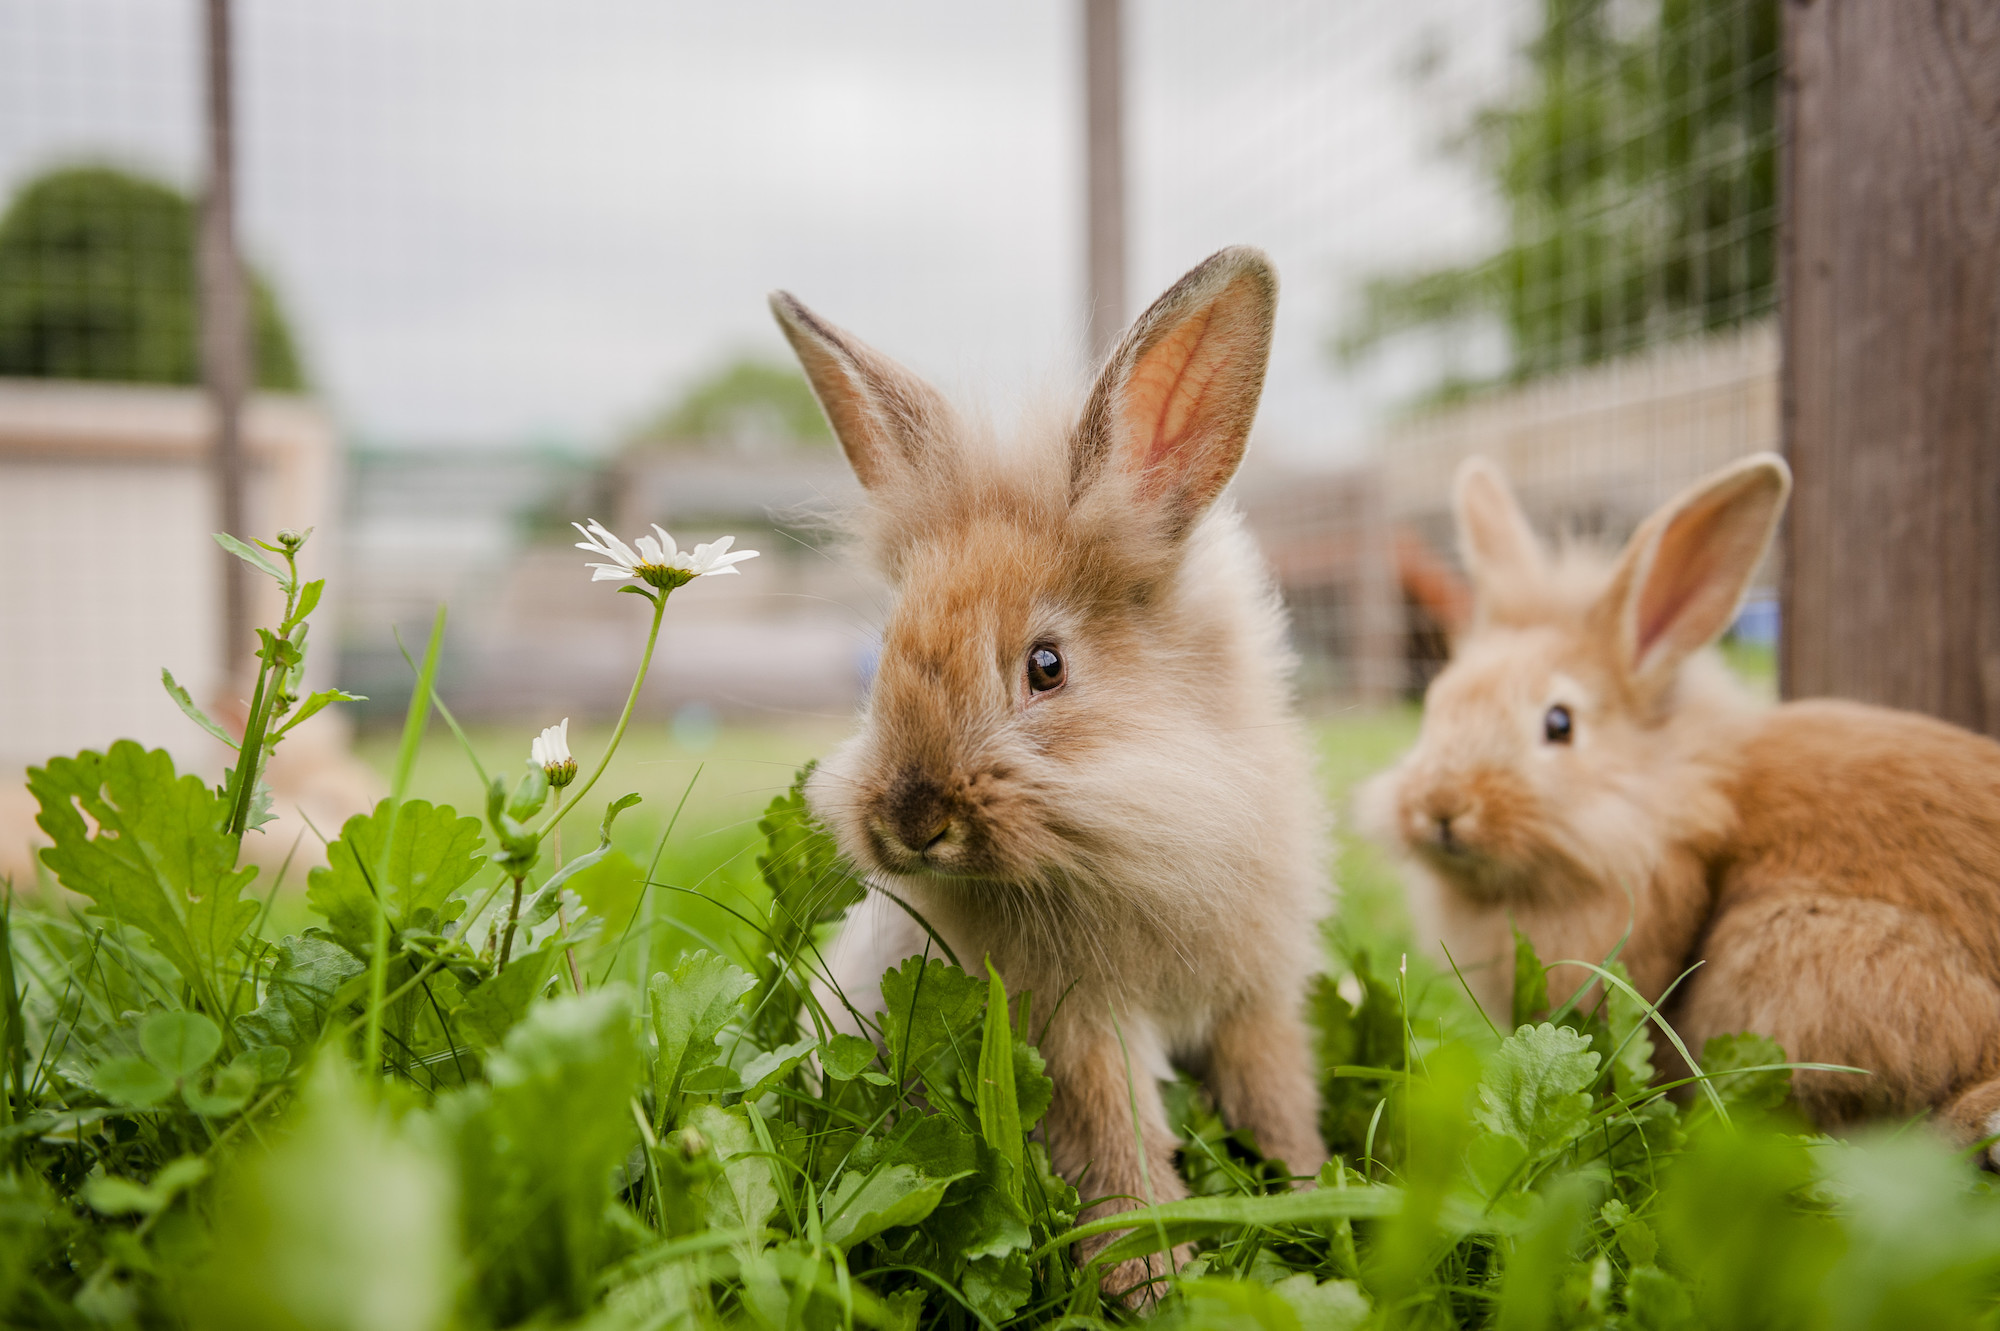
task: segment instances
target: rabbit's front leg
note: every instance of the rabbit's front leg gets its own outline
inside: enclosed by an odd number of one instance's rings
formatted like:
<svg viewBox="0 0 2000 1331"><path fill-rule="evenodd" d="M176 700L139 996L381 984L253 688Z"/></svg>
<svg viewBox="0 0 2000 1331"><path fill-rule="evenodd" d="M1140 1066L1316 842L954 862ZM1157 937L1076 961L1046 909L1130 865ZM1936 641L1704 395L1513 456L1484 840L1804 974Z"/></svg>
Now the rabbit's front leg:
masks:
<svg viewBox="0 0 2000 1331"><path fill-rule="evenodd" d="M1145 1204L1168 1202L1187 1197L1187 1190L1175 1167L1174 1153L1179 1144L1167 1123L1147 1032L1127 1030L1128 1046L1122 1047L1115 1031L1069 1031L1070 1038L1052 1043L1049 1070L1056 1087L1046 1123L1052 1161L1060 1174L1076 1183L1082 1195L1101 1199L1083 1211L1083 1221L1098 1219ZM1158 1253L1120 1263L1103 1275L1103 1288L1136 1307L1149 1303L1165 1292L1164 1276L1192 1258L1192 1245L1182 1245L1169 1254ZM1116 1232L1081 1241L1078 1258L1086 1261L1122 1234Z"/></svg>
<svg viewBox="0 0 2000 1331"><path fill-rule="evenodd" d="M1295 1004L1273 998L1240 1006L1216 1021L1211 1037L1207 1076L1224 1119L1231 1127L1251 1131L1266 1158L1283 1162L1293 1175L1310 1180L1327 1158L1318 1128L1319 1098L1307 1034Z"/></svg>

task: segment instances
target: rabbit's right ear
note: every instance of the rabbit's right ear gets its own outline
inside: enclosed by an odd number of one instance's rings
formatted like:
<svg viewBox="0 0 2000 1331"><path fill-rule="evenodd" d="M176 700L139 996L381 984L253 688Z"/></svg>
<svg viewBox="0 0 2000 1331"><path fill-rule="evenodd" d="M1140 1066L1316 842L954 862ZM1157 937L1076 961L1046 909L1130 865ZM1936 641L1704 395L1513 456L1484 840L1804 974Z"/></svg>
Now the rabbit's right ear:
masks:
<svg viewBox="0 0 2000 1331"><path fill-rule="evenodd" d="M1483 456L1471 456L1460 465L1454 482L1454 504L1461 557L1483 599L1538 576L1544 568L1544 552L1498 465Z"/></svg>
<svg viewBox="0 0 2000 1331"><path fill-rule="evenodd" d="M1643 693L1663 686L1686 657L1720 636L1730 624L1777 527L1790 487L1790 472L1781 457L1768 453L1750 456L1702 480L1649 517L1634 534L1616 565L1611 582L1592 612L1595 629L1617 663Z"/></svg>
<svg viewBox="0 0 2000 1331"><path fill-rule="evenodd" d="M872 491L918 469L924 448L950 431L950 410L936 391L907 369L817 316L788 292L778 291L769 296L771 309L798 358L831 427L859 480Z"/></svg>

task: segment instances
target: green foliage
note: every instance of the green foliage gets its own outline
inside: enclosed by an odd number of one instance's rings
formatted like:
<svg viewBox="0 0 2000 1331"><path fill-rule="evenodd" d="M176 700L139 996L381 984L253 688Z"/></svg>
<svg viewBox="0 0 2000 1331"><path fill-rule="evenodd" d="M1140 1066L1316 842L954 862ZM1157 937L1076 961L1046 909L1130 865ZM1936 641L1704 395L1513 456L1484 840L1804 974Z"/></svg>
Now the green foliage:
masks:
<svg viewBox="0 0 2000 1331"><path fill-rule="evenodd" d="M195 208L185 196L165 184L103 167L70 167L49 172L23 185L0 218L0 375L189 385L200 380ZM255 381L266 390L299 391L306 386L292 337L268 284L252 274L250 292Z"/></svg>
<svg viewBox="0 0 2000 1331"><path fill-rule="evenodd" d="M861 890L803 804L804 772L760 822L766 911L744 910L744 932L646 973L643 995L584 964L602 921L569 889L604 865L624 796L604 808L597 849L557 865L547 789L490 783L487 824L405 794L430 699L427 655L391 799L347 823L302 897L314 923L273 942L255 922L236 852L261 744L242 741L243 776L214 791L129 742L36 768L53 868L90 908L0 910L7 1003L0 1062L0 1325L323 1328L677 1327L1091 1330L1133 1321L1097 1290L1103 1265L1193 1243L1198 1255L1169 1280L1157 1317L1166 1328L1804 1328L1987 1327L2000 1317L2000 1208L1989 1181L1920 1132L1840 1144L1798 1132L1783 1052L1760 1036L1721 1036L1700 1051L1708 1094L1677 1101L1654 1082L1655 1042L1672 1036L1613 960L1576 1003L1552 1007L1542 960L1516 940L1514 1033L1492 1031L1443 977L1404 956L1380 974L1364 948L1344 944L1311 999L1332 1161L1301 1190L1185 1080L1168 1086L1188 1198L1080 1224L1085 1198L1053 1172L1039 1129L1055 1095L1029 1024L1034 998L942 955L909 958L882 976L880 1012L820 1011L809 982L827 932ZM292 655L270 652L267 737L281 735ZM287 557L288 622L272 641L289 644L311 601ZM1101 1234L1111 1242L1086 1266L1076 1246Z"/></svg>
<svg viewBox="0 0 2000 1331"><path fill-rule="evenodd" d="M741 449L765 444L823 446L833 441L831 431L806 379L792 362L778 363L743 356L724 365L691 384L667 410L637 433L636 440L643 446L723 448Z"/></svg>
<svg viewBox="0 0 2000 1331"><path fill-rule="evenodd" d="M1332 345L1349 359L1410 328L1451 328L1477 315L1498 316L1509 334L1508 380L1528 379L1611 356L1670 337L1721 328L1769 313L1776 305L1776 93L1778 77L1778 7L1774 0L1650 0L1636 8L1602 0L1542 0L1539 32L1526 51L1527 79L1518 95L1482 110L1467 137L1483 174L1506 205L1508 238L1497 252L1472 264L1372 278L1363 286L1358 312ZM1466 386L1450 379L1438 391L1449 394Z"/></svg>

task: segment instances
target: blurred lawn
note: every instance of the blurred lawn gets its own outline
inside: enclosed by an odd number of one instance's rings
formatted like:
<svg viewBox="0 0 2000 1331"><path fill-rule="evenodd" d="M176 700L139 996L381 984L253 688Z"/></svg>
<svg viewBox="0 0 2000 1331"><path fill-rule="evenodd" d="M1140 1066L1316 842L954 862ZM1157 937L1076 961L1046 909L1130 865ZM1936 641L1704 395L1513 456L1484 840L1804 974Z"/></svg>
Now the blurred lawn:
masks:
<svg viewBox="0 0 2000 1331"><path fill-rule="evenodd" d="M572 881L579 893L608 924L606 935L584 950L596 970L659 965L685 949L704 946L750 964L758 958L754 932L746 921L759 917L767 902L755 860L762 845L756 822L773 797L784 794L801 764L828 751L850 728L838 720L795 720L767 725L727 724L689 743L660 720L634 725L612 767L579 810L563 822L563 851L572 856L593 848L605 802L631 790L644 798L615 825L613 856ZM1340 892L1328 939L1343 951L1365 947L1380 968L1392 969L1412 941L1398 874L1388 856L1353 831L1349 796L1362 781L1387 767L1415 741L1421 712L1411 705L1387 709L1336 711L1312 719L1321 775L1337 828L1335 878ZM434 723L416 770L411 794L478 816L484 807L480 783L463 750L443 723ZM475 753L488 772L514 781L523 773L533 726L479 726L469 733ZM1775 670L1770 649L1730 645L1724 657L1759 692L1772 692ZM572 730L571 745L586 773L609 737L608 727ZM394 758L394 734L366 734L357 747L362 757L386 774ZM273 931L295 930L309 923L300 894L289 893L274 906ZM637 889L656 853L661 890L642 903ZM685 796L685 804L664 843L661 837ZM1426 984L1438 977L1424 964Z"/></svg>

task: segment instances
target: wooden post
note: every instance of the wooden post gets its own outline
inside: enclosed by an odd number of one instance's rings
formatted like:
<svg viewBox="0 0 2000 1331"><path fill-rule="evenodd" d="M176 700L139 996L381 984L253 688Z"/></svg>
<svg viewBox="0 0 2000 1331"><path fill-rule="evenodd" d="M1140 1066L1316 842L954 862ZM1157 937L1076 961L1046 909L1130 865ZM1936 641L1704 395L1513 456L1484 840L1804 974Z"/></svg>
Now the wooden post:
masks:
<svg viewBox="0 0 2000 1331"><path fill-rule="evenodd" d="M1088 346L1093 366L1102 363L1122 333L1125 321L1126 239L1122 109L1123 83L1121 0L1083 0L1085 100L1086 111Z"/></svg>
<svg viewBox="0 0 2000 1331"><path fill-rule="evenodd" d="M212 458L218 528L246 540L241 411L251 378L247 285L237 245L235 222L235 153L231 0L205 0L204 21L207 172L201 202L198 266L201 363L214 429ZM251 637L247 569L240 560L217 549L222 585L219 686L225 699L232 698L250 668Z"/></svg>
<svg viewBox="0 0 2000 1331"><path fill-rule="evenodd" d="M1782 283L1784 438L1797 483L1785 540L1781 681L1786 697L1837 695L1917 710L2000 736L2000 6L1989 0L1784 0Z"/></svg>

